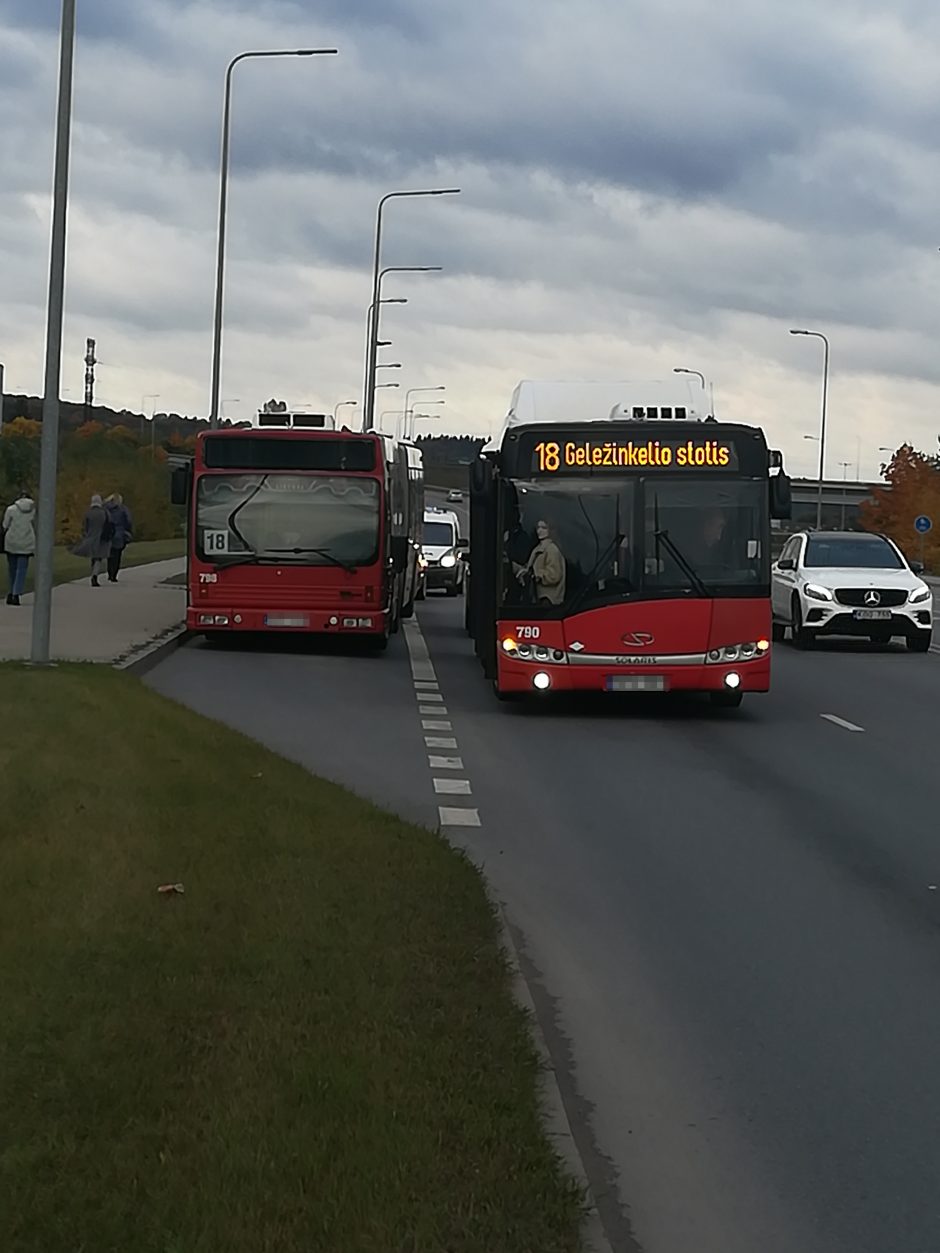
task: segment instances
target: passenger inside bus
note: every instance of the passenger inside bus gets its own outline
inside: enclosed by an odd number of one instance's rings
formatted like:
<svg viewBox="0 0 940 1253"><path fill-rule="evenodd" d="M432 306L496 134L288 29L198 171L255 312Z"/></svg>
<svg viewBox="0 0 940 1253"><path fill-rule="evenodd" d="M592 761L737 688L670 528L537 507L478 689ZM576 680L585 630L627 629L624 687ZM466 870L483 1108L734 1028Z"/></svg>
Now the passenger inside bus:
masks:
<svg viewBox="0 0 940 1253"><path fill-rule="evenodd" d="M514 562L514 573L524 588L530 581L536 602L543 605L559 605L564 602L566 583L566 565L564 556L552 536L548 523L543 519L536 524L537 541L524 566Z"/></svg>

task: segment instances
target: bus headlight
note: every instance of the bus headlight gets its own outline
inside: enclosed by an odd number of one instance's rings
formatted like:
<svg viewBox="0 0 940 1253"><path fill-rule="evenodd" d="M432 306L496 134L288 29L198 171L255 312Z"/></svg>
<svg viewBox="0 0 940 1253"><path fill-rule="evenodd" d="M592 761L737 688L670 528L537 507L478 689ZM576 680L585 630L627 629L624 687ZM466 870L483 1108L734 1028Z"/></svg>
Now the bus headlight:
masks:
<svg viewBox="0 0 940 1253"><path fill-rule="evenodd" d="M731 690L735 690L741 685L741 679L740 675L732 671L727 674L724 679L725 687Z"/></svg>
<svg viewBox="0 0 940 1253"><path fill-rule="evenodd" d="M535 674L532 679L533 685L537 690L544 691L548 689L551 685L551 679L548 673L541 671Z"/></svg>
<svg viewBox="0 0 940 1253"><path fill-rule="evenodd" d="M766 639L756 640L712 649L708 652L706 660L710 664L717 664L741 661L752 660L766 653L770 647L770 642Z"/></svg>

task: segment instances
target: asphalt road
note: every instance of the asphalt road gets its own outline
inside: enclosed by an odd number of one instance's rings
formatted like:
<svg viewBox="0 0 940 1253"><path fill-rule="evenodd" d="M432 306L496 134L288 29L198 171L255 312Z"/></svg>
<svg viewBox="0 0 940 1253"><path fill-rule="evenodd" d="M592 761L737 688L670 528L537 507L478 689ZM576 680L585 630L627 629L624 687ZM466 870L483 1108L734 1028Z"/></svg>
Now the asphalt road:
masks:
<svg viewBox="0 0 940 1253"><path fill-rule="evenodd" d="M612 1246L649 1253L937 1253L940 1247L940 849L936 826L940 795L933 746L940 691L940 658L850 644L802 654L776 647L774 691L731 712L659 699L502 706L491 697L462 631L462 603L433 597L420 607L422 632L395 638L386 658L281 649L228 653L190 645L151 673L153 686L241 729L301 762L419 821L434 822L443 803L448 835L483 865L524 949L527 971ZM424 739L443 734L455 747L434 749Z"/></svg>

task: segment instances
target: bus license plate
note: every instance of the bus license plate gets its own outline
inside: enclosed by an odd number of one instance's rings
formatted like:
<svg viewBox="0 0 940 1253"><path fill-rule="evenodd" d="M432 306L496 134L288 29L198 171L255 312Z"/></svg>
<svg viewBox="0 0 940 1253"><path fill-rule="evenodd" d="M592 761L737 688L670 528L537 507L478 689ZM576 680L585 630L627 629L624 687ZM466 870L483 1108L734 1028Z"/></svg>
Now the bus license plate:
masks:
<svg viewBox="0 0 940 1253"><path fill-rule="evenodd" d="M266 614L264 620L265 626L272 627L297 628L307 627L309 624L309 619L304 616L284 616L270 615Z"/></svg>
<svg viewBox="0 0 940 1253"><path fill-rule="evenodd" d="M881 609L876 610L860 609L854 611L853 617L857 620L870 620L883 621L890 620L892 611Z"/></svg>
<svg viewBox="0 0 940 1253"><path fill-rule="evenodd" d="M662 692L666 690L666 681L663 675L625 675L607 676L605 685L607 691L616 692Z"/></svg>

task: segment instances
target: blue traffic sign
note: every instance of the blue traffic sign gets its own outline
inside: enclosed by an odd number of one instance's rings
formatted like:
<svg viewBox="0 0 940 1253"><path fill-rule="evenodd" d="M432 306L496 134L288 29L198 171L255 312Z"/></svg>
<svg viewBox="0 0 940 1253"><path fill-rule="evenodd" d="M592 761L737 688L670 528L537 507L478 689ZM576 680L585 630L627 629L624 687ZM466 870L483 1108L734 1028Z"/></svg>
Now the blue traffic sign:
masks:
<svg viewBox="0 0 940 1253"><path fill-rule="evenodd" d="M916 531L922 534L929 532L932 528L932 522L931 518L925 515L919 515L914 522L914 527Z"/></svg>

